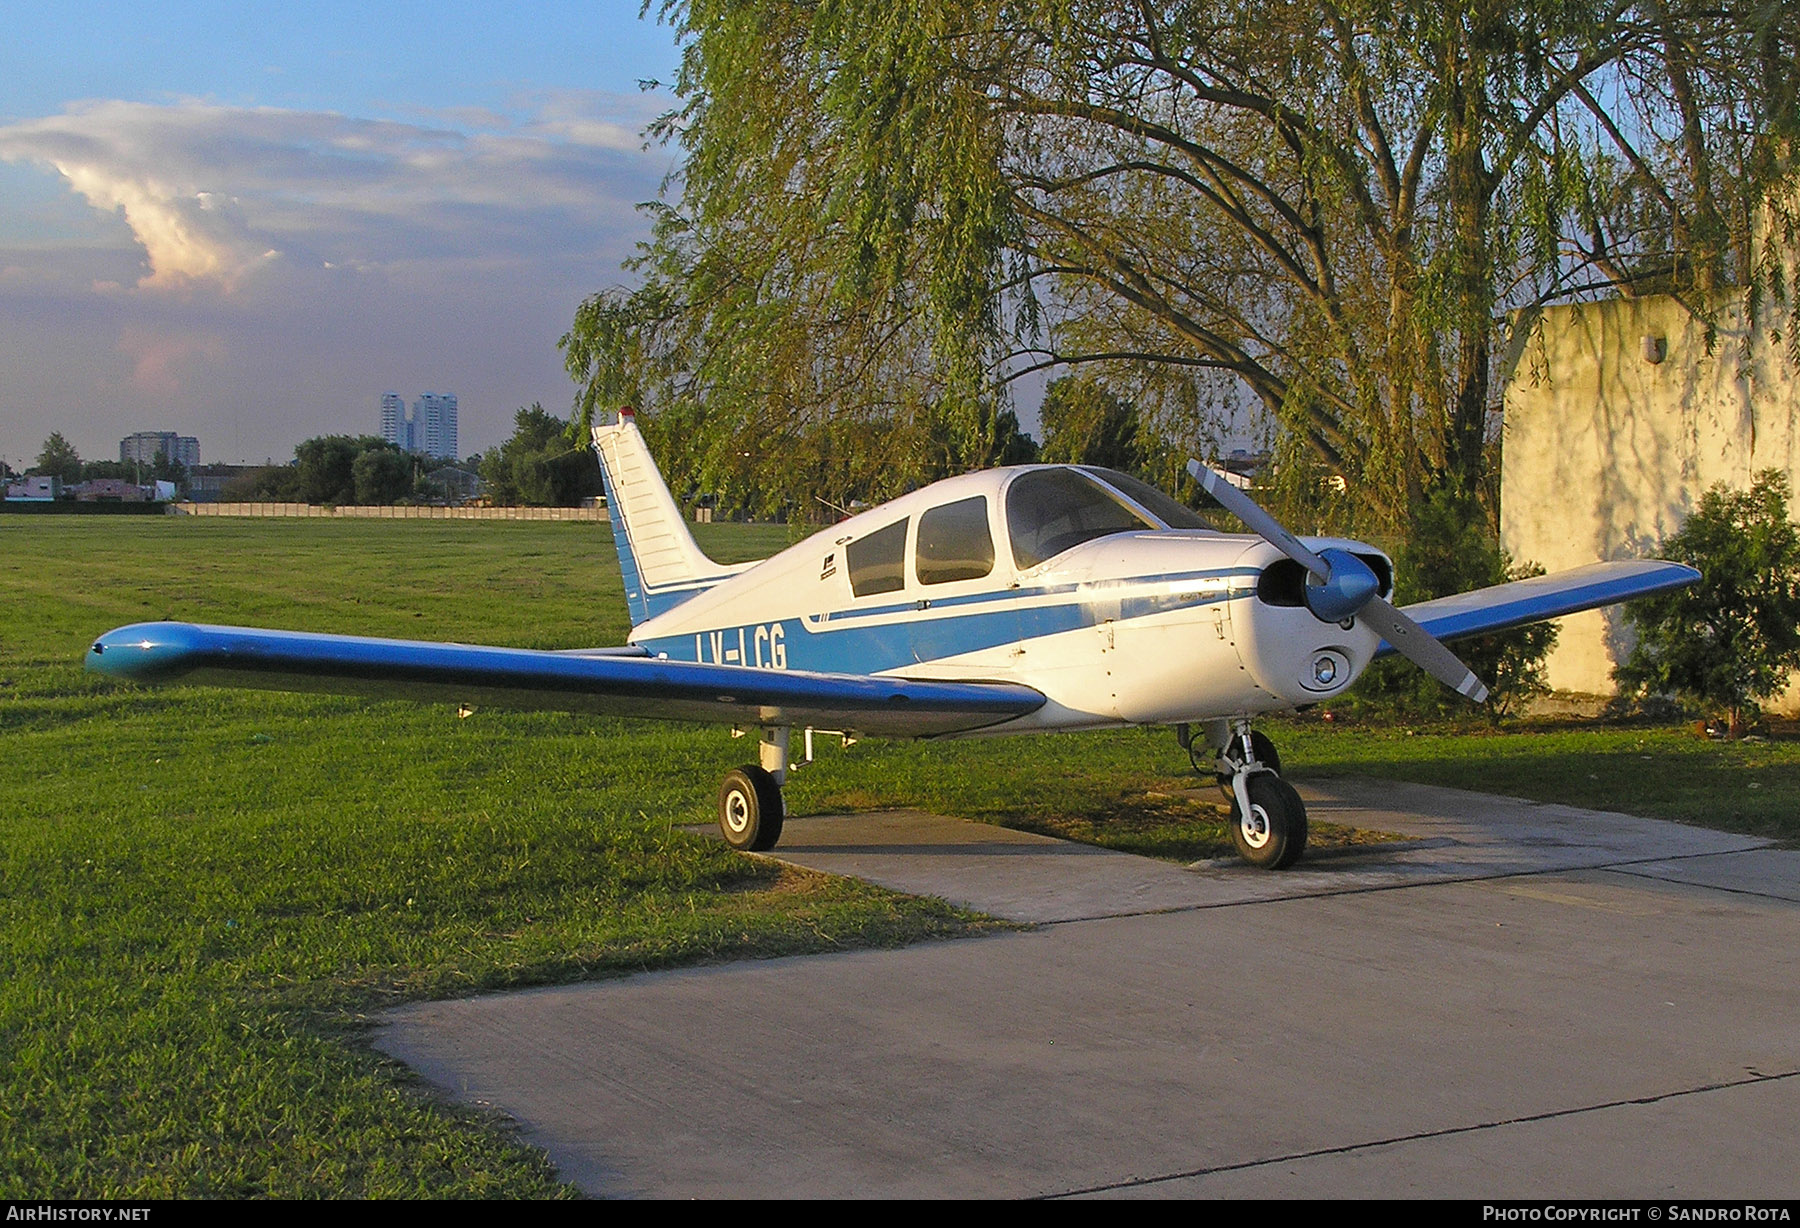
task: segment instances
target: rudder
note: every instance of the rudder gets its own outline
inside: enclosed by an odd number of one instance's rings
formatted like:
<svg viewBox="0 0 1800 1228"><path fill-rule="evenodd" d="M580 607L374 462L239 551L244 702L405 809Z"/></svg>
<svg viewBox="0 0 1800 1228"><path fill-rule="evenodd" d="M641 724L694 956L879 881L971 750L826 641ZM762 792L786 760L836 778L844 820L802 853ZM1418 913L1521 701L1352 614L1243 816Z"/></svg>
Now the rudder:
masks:
<svg viewBox="0 0 1800 1228"><path fill-rule="evenodd" d="M621 409L616 423L593 426L592 435L598 458L633 627L678 605L738 570L714 562L696 545L679 508L658 470L630 409Z"/></svg>

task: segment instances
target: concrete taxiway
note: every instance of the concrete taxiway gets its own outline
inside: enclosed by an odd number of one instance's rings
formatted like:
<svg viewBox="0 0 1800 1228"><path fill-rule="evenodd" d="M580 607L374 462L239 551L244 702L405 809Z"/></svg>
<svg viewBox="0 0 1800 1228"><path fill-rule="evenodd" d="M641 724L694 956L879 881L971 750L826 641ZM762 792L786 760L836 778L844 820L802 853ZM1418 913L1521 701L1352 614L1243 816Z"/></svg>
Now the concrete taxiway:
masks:
<svg viewBox="0 0 1800 1228"><path fill-rule="evenodd" d="M608 1196L1344 1196L1768 1198L1800 1196L1800 854L1749 838L1624 816L1389 782L1333 781L1300 786L1314 816L1401 833L1405 841L1320 857L1273 876L1230 862L1185 868L915 813L792 820L779 853L786 861L949 899L1035 928L956 942L746 963L406 1008L390 1015L376 1043L454 1097L503 1111L585 1191Z"/></svg>

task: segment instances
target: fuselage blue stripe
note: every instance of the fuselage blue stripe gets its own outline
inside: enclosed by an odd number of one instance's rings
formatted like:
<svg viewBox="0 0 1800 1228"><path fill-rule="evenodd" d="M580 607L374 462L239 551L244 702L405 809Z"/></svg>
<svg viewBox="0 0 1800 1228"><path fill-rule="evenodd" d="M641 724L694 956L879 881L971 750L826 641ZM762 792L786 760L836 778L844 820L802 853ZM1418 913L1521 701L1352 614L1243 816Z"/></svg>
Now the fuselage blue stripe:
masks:
<svg viewBox="0 0 1800 1228"><path fill-rule="evenodd" d="M1084 599L1048 605L1014 605L1010 608L934 616L921 612L919 617L869 626L833 627L796 618L638 640L649 651L673 660L827 672L878 673L1120 620L1220 603L1248 595L1251 590L1242 588L1208 593L1160 594L1120 598Z"/></svg>

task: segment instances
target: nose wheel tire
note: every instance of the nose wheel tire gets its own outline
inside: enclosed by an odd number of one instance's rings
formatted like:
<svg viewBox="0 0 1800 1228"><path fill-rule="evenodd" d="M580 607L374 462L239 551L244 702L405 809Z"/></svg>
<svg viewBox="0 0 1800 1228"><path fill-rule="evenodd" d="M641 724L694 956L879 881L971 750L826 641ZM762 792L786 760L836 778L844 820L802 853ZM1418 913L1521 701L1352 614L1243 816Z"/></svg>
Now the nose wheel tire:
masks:
<svg viewBox="0 0 1800 1228"><path fill-rule="evenodd" d="M767 851L775 846L781 834L784 817L784 803L781 789L770 772L754 764L742 766L728 773L722 784L719 797L719 825L725 841L739 851Z"/></svg>
<svg viewBox="0 0 1800 1228"><path fill-rule="evenodd" d="M1251 775L1246 784L1251 810L1245 815L1234 801L1230 820L1234 847L1247 862L1260 868L1274 870L1289 867L1301 857L1307 837L1307 818L1303 802L1292 787L1272 773L1260 772Z"/></svg>

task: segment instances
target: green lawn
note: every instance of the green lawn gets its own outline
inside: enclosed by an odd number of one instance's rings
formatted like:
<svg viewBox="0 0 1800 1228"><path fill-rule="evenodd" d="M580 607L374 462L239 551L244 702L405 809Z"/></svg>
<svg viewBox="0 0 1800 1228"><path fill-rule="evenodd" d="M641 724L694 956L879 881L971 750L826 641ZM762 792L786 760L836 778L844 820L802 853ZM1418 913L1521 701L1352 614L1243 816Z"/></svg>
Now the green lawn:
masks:
<svg viewBox="0 0 1800 1228"><path fill-rule="evenodd" d="M440 1105L355 1039L367 1013L405 998L620 973L680 963L914 941L986 925L941 905L742 857L677 829L710 818L719 775L738 757L721 731L493 711L459 721L452 709L246 692L129 689L83 673L82 652L95 633L123 622L163 617L534 645L618 642L626 626L609 536L602 525L124 519L0 518L4 619L0 623L0 785L7 800L0 844L0 1196L534 1195L560 1192L542 1158L496 1127ZM772 535L765 529L730 544L756 550Z"/></svg>
<svg viewBox="0 0 1800 1228"><path fill-rule="evenodd" d="M739 856L682 828L711 821L719 776L753 749L717 729L482 710L462 721L451 709L250 692L130 688L83 673L82 654L95 633L126 622L165 618L546 647L620 642L627 625L606 526L553 523L0 517L0 1038L0 1197L287 1196L527 1196L563 1194L542 1158L499 1125L438 1102L361 1042L369 1014L398 1001L670 966L961 935L993 924L938 904ZM1166 730L955 743L830 745L789 783L793 813L910 805L1186 859L1225 851L1223 830ZM1270 726L1294 774L1370 773L1604 806L1795 837L1800 748L1788 741L1720 746L1671 730L1557 728L1475 737L1296 721ZM755 557L787 542L785 529L702 526L703 542L721 558Z"/></svg>

